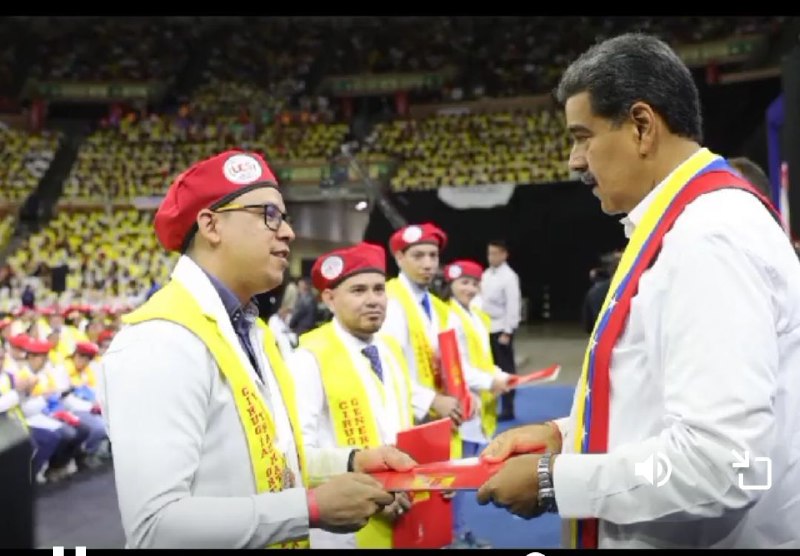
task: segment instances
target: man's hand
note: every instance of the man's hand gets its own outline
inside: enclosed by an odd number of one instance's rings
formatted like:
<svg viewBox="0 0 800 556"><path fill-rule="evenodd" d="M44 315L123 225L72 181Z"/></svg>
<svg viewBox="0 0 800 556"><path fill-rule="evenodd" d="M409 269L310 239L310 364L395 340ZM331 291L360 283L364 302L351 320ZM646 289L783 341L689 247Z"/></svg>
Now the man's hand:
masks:
<svg viewBox="0 0 800 556"><path fill-rule="evenodd" d="M554 423L543 423L539 424L528 425L510 429L495 437L483 451L481 457L490 462L497 462L502 461L515 454L524 454L536 451L544 451L555 453L561 453L561 435Z"/></svg>
<svg viewBox="0 0 800 556"><path fill-rule="evenodd" d="M38 381L36 377L31 375L21 375L23 376L16 375L14 383L14 388L20 395L27 396L31 393Z"/></svg>
<svg viewBox="0 0 800 556"><path fill-rule="evenodd" d="M393 446L380 446L380 447L364 449L357 451L353 459L353 471L359 473L368 473L386 471L407 471L413 468L418 464L407 454L399 450Z"/></svg>
<svg viewBox="0 0 800 556"><path fill-rule="evenodd" d="M511 457L497 473L481 486L477 493L478 504L485 505L490 502L498 507L505 508L514 515L527 519L539 516L543 513L538 504L538 480L537 465L541 456L533 454Z"/></svg>
<svg viewBox="0 0 800 556"><path fill-rule="evenodd" d="M384 490L378 481L367 475L359 473L346 473L332 478L325 483L313 489L319 511L319 522L316 526L327 531L338 533L349 533L357 531L365 526L369 518L394 502L394 495Z"/></svg>
<svg viewBox="0 0 800 556"><path fill-rule="evenodd" d="M503 345L507 345L511 343L512 335L507 333L501 333L499 337L498 338L498 342Z"/></svg>
<svg viewBox="0 0 800 556"><path fill-rule="evenodd" d="M431 406L435 413L444 418L450 418L456 427L462 423L463 419L462 410L457 399L451 396L436 394Z"/></svg>
<svg viewBox="0 0 800 556"><path fill-rule="evenodd" d="M412 504L410 497L407 493L400 492L395 494L395 501L390 505L385 507L379 515L384 519L390 523L394 523L407 511L411 508Z"/></svg>
<svg viewBox="0 0 800 556"><path fill-rule="evenodd" d="M512 375L503 372L497 374L493 377L490 390L493 395L497 396L505 393L510 390L509 383Z"/></svg>

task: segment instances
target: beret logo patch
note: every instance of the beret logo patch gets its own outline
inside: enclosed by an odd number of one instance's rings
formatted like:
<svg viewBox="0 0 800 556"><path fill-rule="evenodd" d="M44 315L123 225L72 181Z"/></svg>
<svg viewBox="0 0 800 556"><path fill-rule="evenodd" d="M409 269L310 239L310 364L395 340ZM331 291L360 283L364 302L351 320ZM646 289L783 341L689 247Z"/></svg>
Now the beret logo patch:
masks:
<svg viewBox="0 0 800 556"><path fill-rule="evenodd" d="M418 226L408 226L404 231L402 235L403 241L407 243L412 243L417 241L421 238L423 234L422 229Z"/></svg>
<svg viewBox="0 0 800 556"><path fill-rule="evenodd" d="M327 280L334 280L340 276L344 268L344 262L342 258L334 255L327 258L323 262L320 269L322 276Z"/></svg>
<svg viewBox="0 0 800 556"><path fill-rule="evenodd" d="M223 167L223 173L226 179L233 183L244 185L252 183L258 180L262 174L262 168L258 161L254 157L244 154L236 154L226 160Z"/></svg>
<svg viewBox="0 0 800 556"><path fill-rule="evenodd" d="M448 277L451 279L455 279L459 278L462 274L462 270L460 266L456 265L454 265L449 268L448 273Z"/></svg>

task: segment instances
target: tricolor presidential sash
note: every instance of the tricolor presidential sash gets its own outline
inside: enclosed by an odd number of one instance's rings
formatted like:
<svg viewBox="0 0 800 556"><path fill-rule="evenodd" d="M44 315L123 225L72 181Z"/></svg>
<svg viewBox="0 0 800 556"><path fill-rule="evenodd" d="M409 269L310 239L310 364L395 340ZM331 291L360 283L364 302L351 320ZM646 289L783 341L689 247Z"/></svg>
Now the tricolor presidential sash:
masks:
<svg viewBox="0 0 800 556"><path fill-rule="evenodd" d="M577 393L576 416L577 424L573 450L577 453L605 453L608 449L610 394L610 362L613 349L626 326L632 298L636 295L640 277L653 263L659 252L665 235L686 207L699 196L712 191L727 188L743 189L757 196L780 222L771 202L738 174L720 157L703 148L676 169L660 189L635 229L613 277L586 351ZM571 520L570 527L572 548L596 548L598 544L598 519Z"/></svg>

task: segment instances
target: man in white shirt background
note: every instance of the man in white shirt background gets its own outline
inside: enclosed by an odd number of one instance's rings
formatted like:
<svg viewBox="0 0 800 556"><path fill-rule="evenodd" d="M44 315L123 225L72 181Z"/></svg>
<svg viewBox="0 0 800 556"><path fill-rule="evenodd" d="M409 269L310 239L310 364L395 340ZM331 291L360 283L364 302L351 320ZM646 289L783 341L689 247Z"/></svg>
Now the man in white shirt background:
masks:
<svg viewBox="0 0 800 556"><path fill-rule="evenodd" d="M483 272L481 283L481 307L491 318L490 339L493 359L503 372L516 375L516 368L513 345L514 334L519 325L521 314L521 295L518 274L507 264L508 248L503 240L494 240L489 242L487 249L488 268ZM514 389L501 396L502 407L497 420L506 421L514 419Z"/></svg>

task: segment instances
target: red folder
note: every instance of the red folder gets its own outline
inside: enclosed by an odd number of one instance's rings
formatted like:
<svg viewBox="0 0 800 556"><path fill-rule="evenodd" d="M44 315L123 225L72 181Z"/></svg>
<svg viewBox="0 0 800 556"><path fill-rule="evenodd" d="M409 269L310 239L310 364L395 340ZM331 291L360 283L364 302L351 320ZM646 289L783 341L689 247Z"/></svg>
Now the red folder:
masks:
<svg viewBox="0 0 800 556"><path fill-rule="evenodd" d="M561 365L555 364L549 367L531 372L525 375L513 375L508 382L509 388L517 388L531 386L545 382L550 382L556 380L560 373Z"/></svg>
<svg viewBox="0 0 800 556"><path fill-rule="evenodd" d="M392 492L419 492L465 490L477 490L482 485L496 472L500 469L505 462L490 463L476 457L457 460L445 461L420 465L409 471L403 472L380 472L371 474L383 485L384 490Z"/></svg>
<svg viewBox="0 0 800 556"><path fill-rule="evenodd" d="M468 419L472 412L472 397L464 378L455 329L450 329L438 334L439 346L443 384L447 393L459 400L463 413L464 421Z"/></svg>
<svg viewBox="0 0 800 556"><path fill-rule="evenodd" d="M421 492L409 492L413 506L395 522L393 529L393 540L392 544L394 548L440 548L452 543L452 516L451 501L443 498L440 494L427 491ZM451 422L448 417L402 431L397 436L397 448L409 454L419 465L450 460Z"/></svg>

